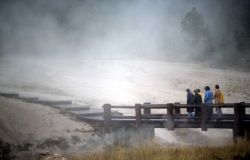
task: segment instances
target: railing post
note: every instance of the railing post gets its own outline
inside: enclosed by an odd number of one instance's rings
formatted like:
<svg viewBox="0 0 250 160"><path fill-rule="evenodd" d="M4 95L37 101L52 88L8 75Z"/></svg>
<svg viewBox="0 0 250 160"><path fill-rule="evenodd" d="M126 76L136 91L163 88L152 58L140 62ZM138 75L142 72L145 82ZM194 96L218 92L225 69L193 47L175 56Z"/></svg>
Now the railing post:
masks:
<svg viewBox="0 0 250 160"><path fill-rule="evenodd" d="M168 130L173 130L174 128L174 123L173 108L173 104L172 103L170 104L171 103L167 104L167 118L168 116L167 125Z"/></svg>
<svg viewBox="0 0 250 160"><path fill-rule="evenodd" d="M242 116L246 115L245 114L245 108L242 104L241 106L241 103L236 103L234 106L234 123L233 134L233 138L234 142L237 142L237 138L242 137L244 137L245 132L245 128L243 124L241 124L242 120Z"/></svg>
<svg viewBox="0 0 250 160"><path fill-rule="evenodd" d="M240 106L239 104L235 104L234 107L234 121L233 134L233 138L234 142L236 142L240 132L239 128L240 122Z"/></svg>
<svg viewBox="0 0 250 160"><path fill-rule="evenodd" d="M207 131L207 126L208 112L208 106L205 104L201 104L201 116L200 114L201 118L200 116L201 122L201 131Z"/></svg>
<svg viewBox="0 0 250 160"><path fill-rule="evenodd" d="M180 114L181 112L180 113L180 108L174 108L174 114ZM174 104L180 104L180 102L174 102Z"/></svg>
<svg viewBox="0 0 250 160"><path fill-rule="evenodd" d="M141 114L141 104L135 104L135 110L136 122L136 126L139 127L141 126L141 119L142 121Z"/></svg>
<svg viewBox="0 0 250 160"><path fill-rule="evenodd" d="M144 108L143 110L143 114L151 114L151 108ZM152 104L150 103L144 103L144 105L148 104Z"/></svg>
<svg viewBox="0 0 250 160"><path fill-rule="evenodd" d="M245 126L242 122L243 118L246 114L246 109L244 105L242 105L246 102L241 102L240 105L241 111L240 122L241 120L240 127L240 133L243 138L244 138L245 134L245 133L247 130Z"/></svg>
<svg viewBox="0 0 250 160"><path fill-rule="evenodd" d="M111 121L111 105L109 104L105 104L103 105L104 113L103 117L104 119L104 132L106 133L110 133L111 129L112 122Z"/></svg>
<svg viewBox="0 0 250 160"><path fill-rule="evenodd" d="M245 125L243 127L245 133L243 134L247 140L250 140L250 127ZM242 112L242 116L245 116L246 114L246 106L245 102L241 102Z"/></svg>

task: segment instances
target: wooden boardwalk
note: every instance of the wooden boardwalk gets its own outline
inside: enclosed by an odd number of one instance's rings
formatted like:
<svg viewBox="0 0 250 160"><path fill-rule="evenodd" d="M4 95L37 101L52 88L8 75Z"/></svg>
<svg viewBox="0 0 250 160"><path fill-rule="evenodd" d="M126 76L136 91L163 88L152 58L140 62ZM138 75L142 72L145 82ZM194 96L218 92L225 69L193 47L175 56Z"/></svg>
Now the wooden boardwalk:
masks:
<svg viewBox="0 0 250 160"><path fill-rule="evenodd" d="M100 130L104 133L110 133L118 130L122 128L133 128L137 130L141 128L145 128L150 129L153 133L155 128L166 128L169 130L174 130L174 128L201 128L202 131L207 131L208 128L228 129L232 129L233 133L233 137L236 142L238 137L249 137L250 131L250 115L246 113L246 108L250 108L250 103L228 103L220 105L212 105L208 106L204 104L200 105L172 104L174 103L162 104L136 104L133 106L120 106L108 104L104 104L102 109L94 108L87 105L73 104L72 101L66 100L63 101L59 100L52 101L50 100L42 100L37 97L23 97L18 94L14 93L0 93L0 97L1 96L22 100L31 103L36 103L45 105L64 110L64 111L69 113L81 120L89 123ZM230 114L223 114L222 116L218 116L215 114L208 116L209 107L211 110L218 107L225 108L230 108L234 111ZM186 109L189 107L193 107L195 110L200 111L200 114L195 116L196 117L189 118L186 113ZM120 112L114 111L119 109L126 110L131 110L130 113L134 113L134 115L127 116ZM185 113L181 113L181 109L185 109ZM155 109L158 110L157 114L153 113Z"/></svg>
<svg viewBox="0 0 250 160"><path fill-rule="evenodd" d="M63 110L65 112L69 113L73 115L77 118L83 120L88 117L90 118L97 117L103 117L104 113L104 110L96 107L97 108L88 106L90 105L84 105L75 103L74 104L72 100L51 100L41 99L38 97L28 97L20 95L16 93L0 93L0 96L17 99L17 100L21 100L29 103L33 103L40 104ZM116 111L112 111L112 115L122 115L122 113Z"/></svg>
<svg viewBox="0 0 250 160"><path fill-rule="evenodd" d="M149 126L153 128L167 128L168 130L172 130L175 128L201 128L202 131L207 131L208 128L233 129L233 137L235 141L239 137L249 137L250 123L250 115L246 113L246 108L250 108L250 103L241 103L230 103L218 105L213 104L209 106L205 104L199 105L173 104L174 103L164 104L135 104L135 106L113 106L109 104L103 105L104 111L103 127L106 133L110 133L113 127L128 125L132 125L138 128L145 126ZM211 110L218 107L225 108L229 108L233 109L234 114L224 114L220 116L213 114L208 116L209 107ZM134 110L135 116L113 116L110 114L113 109L119 109L130 109ZM190 107L200 111L200 115L198 115L192 118L189 118L186 113L181 115L181 109L186 109ZM160 108L163 113L161 114L152 114L151 111L154 110L159 110Z"/></svg>

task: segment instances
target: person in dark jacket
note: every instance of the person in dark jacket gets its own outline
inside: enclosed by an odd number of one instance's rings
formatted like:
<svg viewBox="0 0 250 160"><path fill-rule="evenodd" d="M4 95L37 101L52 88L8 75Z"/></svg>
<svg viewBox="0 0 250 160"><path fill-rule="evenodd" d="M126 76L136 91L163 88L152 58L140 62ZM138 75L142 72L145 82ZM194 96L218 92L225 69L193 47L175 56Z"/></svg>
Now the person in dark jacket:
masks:
<svg viewBox="0 0 250 160"><path fill-rule="evenodd" d="M187 96L187 103L188 105L192 105L193 104L193 100L194 96L192 92L191 92L189 88L187 90L186 88ZM192 107L188 107L187 109L188 117L190 118L194 116L194 108Z"/></svg>
<svg viewBox="0 0 250 160"><path fill-rule="evenodd" d="M201 105L202 103L202 98L200 94L200 90L199 89L195 89L197 90L194 90L194 95L193 104L196 105ZM195 116L200 116L201 112L201 108L196 108L195 111Z"/></svg>

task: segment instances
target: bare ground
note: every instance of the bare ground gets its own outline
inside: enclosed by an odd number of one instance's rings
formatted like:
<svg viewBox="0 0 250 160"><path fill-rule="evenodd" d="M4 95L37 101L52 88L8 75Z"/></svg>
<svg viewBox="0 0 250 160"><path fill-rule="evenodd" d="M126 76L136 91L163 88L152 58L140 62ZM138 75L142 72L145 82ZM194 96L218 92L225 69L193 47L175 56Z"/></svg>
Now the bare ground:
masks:
<svg viewBox="0 0 250 160"><path fill-rule="evenodd" d="M216 84L220 84L222 90L225 94L225 98L226 102L250 102L250 76L249 72L243 71L237 71L230 69L219 69L209 68L203 65L195 64L174 63L158 61L140 61L80 60L76 59L62 60L54 60L42 59L38 62L31 59L1 59L0 68L0 88L1 92L15 92L30 96L38 96L44 98L49 98L74 99L81 103L87 103L93 106L100 106L105 103L118 104L130 104L147 102L156 103L161 103L178 102L185 103L185 89L188 88L194 89L199 88L203 91L204 86L208 85L212 87ZM0 97L0 137L5 140L14 144L30 144L28 148L40 149L44 149L55 152L86 150L96 149L104 147L102 140L97 136L91 133L83 131L93 130L88 124L76 121L62 114L57 110L45 106L34 104L30 104L15 100L12 100ZM193 145L205 145L210 144L221 145L231 140L232 132L229 130L210 130L207 132L202 132L198 129L178 130L173 132L169 132L165 130L160 130L156 131L156 140L164 144Z"/></svg>
<svg viewBox="0 0 250 160"><path fill-rule="evenodd" d="M1 139L15 146L19 146L19 149L27 150L46 151L56 153L65 153L76 152L80 150L89 151L94 148L103 147L97 143L101 142L98 136L94 134L92 127L86 123L77 121L68 116L61 114L59 110L46 106L36 104L32 104L16 100L0 97L0 135Z"/></svg>

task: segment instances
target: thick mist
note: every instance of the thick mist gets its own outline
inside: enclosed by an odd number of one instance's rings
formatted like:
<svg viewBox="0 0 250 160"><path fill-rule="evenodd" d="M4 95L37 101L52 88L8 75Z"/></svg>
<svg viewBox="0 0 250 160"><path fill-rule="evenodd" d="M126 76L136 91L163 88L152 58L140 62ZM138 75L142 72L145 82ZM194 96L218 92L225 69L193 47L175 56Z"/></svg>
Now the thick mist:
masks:
<svg viewBox="0 0 250 160"><path fill-rule="evenodd" d="M118 58L140 56L155 56L161 54L169 54L182 51L176 47L176 43L185 44L181 38L173 38L182 36L179 23L182 16L193 6L185 7L182 14L177 12L181 9L179 4L172 5L173 1L166 2L162 1L78 1L74 0L72 1L18 1L5 3L1 10L1 22L3 22L1 26L1 46L2 54L21 54L40 56L63 55L91 57L100 58L98 57Z"/></svg>
<svg viewBox="0 0 250 160"><path fill-rule="evenodd" d="M227 1L225 0L215 1L181 0L177 1L173 0L138 0L134 1L130 0L125 1L105 0L74 0L70 1L64 0L57 0L53 1L45 0L26 0L22 1L16 0L7 1L1 1L0 14L0 56L30 56L35 58L58 57L63 57L100 58L111 58L152 59L177 60L190 59L227 61L230 59L222 59L225 55L231 57L238 57L239 61L243 58L244 62L249 63L248 48L249 50L249 30L246 25L249 25L249 3L245 0L235 1L231 0ZM203 20L209 34L209 42L201 39L194 43L194 37L183 30L181 23L186 14L194 8L201 15ZM240 38L245 40L237 42Z"/></svg>
<svg viewBox="0 0 250 160"><path fill-rule="evenodd" d="M208 85L212 88L218 83L225 96L225 102L229 103L244 102L249 102L250 92L250 72L235 70L234 67L241 67L248 71L250 66L250 0L244 0L1 0L0 5L0 92L17 93L25 97L37 97L47 100L73 100L74 103L85 104L93 108L101 108L104 103L115 105L131 105L148 102L158 104L162 104L178 102L182 104L186 103L186 88L193 90L199 88L204 97L204 87ZM40 125L49 124L43 128L53 131L57 129L60 134L65 135L65 126L72 126L70 122L65 124L59 114L58 122L52 123L60 128L55 128L46 120L54 119L54 114L49 114L51 109L41 106L42 109L33 108L32 104L28 105L2 98L5 103L1 102L2 124L10 125L10 133L0 127L0 133L6 136L12 135L29 140L33 138L28 132L34 133L34 139L43 135ZM231 131L219 131L203 132L188 130L174 132L155 132L160 143L173 144L223 144L232 138ZM85 136L78 136L82 138L84 145L89 146L93 139ZM31 124L30 127L20 127L20 124ZM36 119L40 123L36 123L30 115ZM11 123L18 129L13 130ZM224 114L232 111L223 110ZM50 137L50 131L45 133ZM17 110L23 108L22 113ZM135 112L125 113L130 115Z"/></svg>

